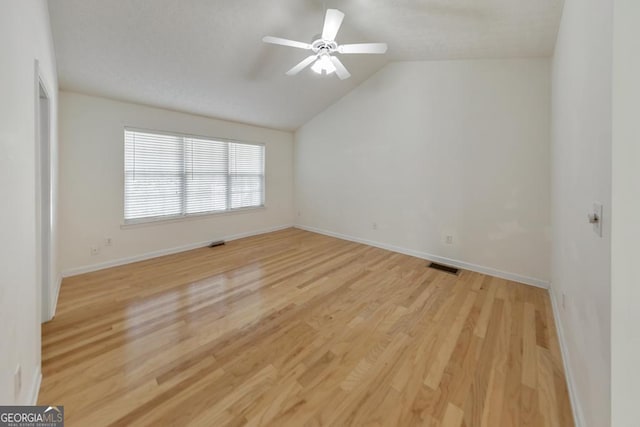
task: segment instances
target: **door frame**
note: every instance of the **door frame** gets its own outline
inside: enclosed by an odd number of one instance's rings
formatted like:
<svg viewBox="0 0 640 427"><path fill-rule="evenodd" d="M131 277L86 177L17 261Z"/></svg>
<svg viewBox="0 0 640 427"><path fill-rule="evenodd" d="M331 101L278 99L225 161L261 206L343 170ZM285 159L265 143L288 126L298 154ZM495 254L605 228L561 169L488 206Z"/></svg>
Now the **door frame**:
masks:
<svg viewBox="0 0 640 427"><path fill-rule="evenodd" d="M35 61L35 142L36 226L36 277L39 311L39 321L43 323L51 319L53 315L51 308L53 275L52 260L53 200L51 141L51 124L52 120L51 93L50 87L41 72L38 60Z"/></svg>

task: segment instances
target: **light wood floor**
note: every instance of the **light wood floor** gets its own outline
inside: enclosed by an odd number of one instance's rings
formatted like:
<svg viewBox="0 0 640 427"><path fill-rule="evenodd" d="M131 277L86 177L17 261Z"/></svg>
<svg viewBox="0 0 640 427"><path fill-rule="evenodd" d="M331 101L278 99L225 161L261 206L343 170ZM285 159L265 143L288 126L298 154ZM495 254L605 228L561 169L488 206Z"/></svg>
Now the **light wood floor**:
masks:
<svg viewBox="0 0 640 427"><path fill-rule="evenodd" d="M64 404L67 426L134 425L200 425L204 426L245 425L303 426L336 425L425 426L573 426L571 412L549 297L543 290L463 270L459 277L426 268L423 260L295 229L230 242L225 247L204 248L63 280L56 318L43 326L43 380L39 400L41 404Z"/></svg>

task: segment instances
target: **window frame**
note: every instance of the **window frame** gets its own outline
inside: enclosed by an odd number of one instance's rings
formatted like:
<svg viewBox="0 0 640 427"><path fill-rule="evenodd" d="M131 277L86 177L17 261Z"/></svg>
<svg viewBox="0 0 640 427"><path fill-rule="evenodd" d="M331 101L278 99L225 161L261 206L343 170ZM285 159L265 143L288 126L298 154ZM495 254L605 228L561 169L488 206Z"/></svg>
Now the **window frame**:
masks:
<svg viewBox="0 0 640 427"><path fill-rule="evenodd" d="M132 126L124 126L122 134L122 186L122 221L121 228L127 228L139 225L167 222L179 222L187 220L200 219L212 216L225 215L244 213L266 209L267 201L267 184L266 159L267 155L266 144L262 142L245 141L227 138L223 138L180 132L150 129ZM192 213L184 213L173 215L152 216L140 218L126 219L125 215L126 191L125 193L126 181L125 159L126 153L126 131L163 135L182 138L191 138L219 142L259 146L263 148L262 170L263 170L263 196L261 205L227 209L223 210Z"/></svg>

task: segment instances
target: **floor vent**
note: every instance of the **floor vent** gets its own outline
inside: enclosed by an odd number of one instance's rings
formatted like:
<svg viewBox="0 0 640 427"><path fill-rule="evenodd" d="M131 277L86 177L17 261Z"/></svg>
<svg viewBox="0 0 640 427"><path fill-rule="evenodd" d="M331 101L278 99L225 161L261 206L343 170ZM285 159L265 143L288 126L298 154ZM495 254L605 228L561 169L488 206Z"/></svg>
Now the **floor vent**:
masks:
<svg viewBox="0 0 640 427"><path fill-rule="evenodd" d="M428 267L431 268L446 272L451 274L458 275L459 271L459 269L457 268L441 264L431 262Z"/></svg>
<svg viewBox="0 0 640 427"><path fill-rule="evenodd" d="M225 241L221 240L220 241L216 241L212 242L209 246L209 248L212 248L220 246L225 245Z"/></svg>

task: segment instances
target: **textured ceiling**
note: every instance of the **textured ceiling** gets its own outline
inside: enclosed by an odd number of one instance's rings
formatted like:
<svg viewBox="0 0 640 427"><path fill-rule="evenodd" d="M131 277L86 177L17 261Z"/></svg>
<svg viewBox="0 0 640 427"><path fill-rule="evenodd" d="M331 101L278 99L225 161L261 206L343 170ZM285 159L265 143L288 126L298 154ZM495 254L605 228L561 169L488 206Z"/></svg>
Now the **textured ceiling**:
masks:
<svg viewBox="0 0 640 427"><path fill-rule="evenodd" d="M50 0L49 5L61 88L181 111L281 129L296 129L381 68L389 61L546 56L552 53L562 8L562 0L330 0L111 0ZM346 16L337 38L338 43L387 42L390 48L386 55L344 55L340 57L353 76L342 82L334 76L319 77L309 69L292 78L283 73L308 55L307 51L261 43L261 37L271 35L309 42L321 31L325 10L328 6L342 10Z"/></svg>

